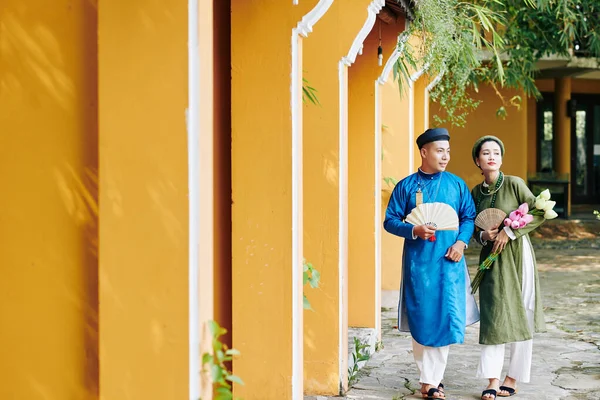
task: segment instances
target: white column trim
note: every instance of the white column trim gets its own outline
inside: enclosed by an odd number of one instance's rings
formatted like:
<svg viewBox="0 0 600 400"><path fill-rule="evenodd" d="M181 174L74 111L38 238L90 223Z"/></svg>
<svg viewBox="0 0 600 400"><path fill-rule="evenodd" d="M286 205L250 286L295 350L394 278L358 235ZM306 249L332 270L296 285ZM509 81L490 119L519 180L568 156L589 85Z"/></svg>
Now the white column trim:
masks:
<svg viewBox="0 0 600 400"><path fill-rule="evenodd" d="M381 288L382 262L381 258L382 216L382 202L381 198L382 184L382 123L381 95L380 90L383 85L378 77L374 84L375 86L374 96L375 104L375 117L374 136L375 140L374 157L374 183L374 225L375 247L375 255L374 259L375 265L375 292L376 296L375 307L375 327L377 340L381 341Z"/></svg>
<svg viewBox="0 0 600 400"><path fill-rule="evenodd" d="M291 87L292 155L292 283L292 400L302 400L304 396L303 381L304 377L303 368L304 359L303 354L304 345L303 336L303 243L303 138L302 115L302 37L308 37L313 27L328 10L332 4L334 0L320 0L314 8L306 14L292 31L291 38Z"/></svg>
<svg viewBox="0 0 600 400"><path fill-rule="evenodd" d="M201 333L199 280L199 236L200 218L199 201L200 193L199 184L200 146L199 131L200 123L199 106L201 99L200 76L199 25L199 9L198 0L188 0L188 109L186 110L188 149L189 231L188 290L189 322L188 345L189 400L197 400L200 396L201 348L200 350ZM208 95L213 95L211 90Z"/></svg>
<svg viewBox="0 0 600 400"><path fill-rule="evenodd" d="M367 17L364 24L357 34L346 56L342 57L338 63L339 95L339 108L340 112L339 129L339 227L338 233L339 253L338 267L339 323L338 329L339 333L338 343L340 391L341 395L347 386L348 346L347 328L348 322L348 293L347 273L348 263L348 97L347 68L352 65L363 46L364 41L375 24L376 17L385 4L385 0L373 0L367 7Z"/></svg>

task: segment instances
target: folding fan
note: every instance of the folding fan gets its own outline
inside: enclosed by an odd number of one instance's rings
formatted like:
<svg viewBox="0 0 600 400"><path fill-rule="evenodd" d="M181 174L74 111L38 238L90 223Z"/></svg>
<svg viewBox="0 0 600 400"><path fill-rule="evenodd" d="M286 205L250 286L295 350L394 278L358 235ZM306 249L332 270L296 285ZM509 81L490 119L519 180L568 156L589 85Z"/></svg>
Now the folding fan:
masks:
<svg viewBox="0 0 600 400"><path fill-rule="evenodd" d="M499 209L495 208L489 208L480 212L477 216L475 220L475 225L482 229L486 231L491 229L498 228L503 222L507 214L503 211Z"/></svg>
<svg viewBox="0 0 600 400"><path fill-rule="evenodd" d="M435 202L433 203L423 203L414 208L406 218L405 222L412 224L416 226L426 224L431 225L437 228L437 230L457 230L459 225L458 217L454 209L450 205L439 202Z"/></svg>

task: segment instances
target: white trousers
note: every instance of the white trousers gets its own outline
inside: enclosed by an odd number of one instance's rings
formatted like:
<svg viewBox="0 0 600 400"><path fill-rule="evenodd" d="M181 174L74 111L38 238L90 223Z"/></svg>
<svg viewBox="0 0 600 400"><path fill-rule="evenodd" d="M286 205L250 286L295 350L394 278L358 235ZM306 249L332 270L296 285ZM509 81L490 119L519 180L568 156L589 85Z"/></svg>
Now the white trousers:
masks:
<svg viewBox="0 0 600 400"><path fill-rule="evenodd" d="M529 383L530 377L532 358L532 340L509 343L510 355L510 359L507 372L508 376L520 382ZM532 333L534 329L535 286L533 256L528 243L523 237L523 266L522 297L526 312L529 328ZM491 379L500 379L504 362L505 352L505 344L500 344L496 345L482 345L480 360L477 372L477 377Z"/></svg>
<svg viewBox="0 0 600 400"><path fill-rule="evenodd" d="M437 347L432 347L424 346L418 343L414 339L412 340L413 354L418 369L420 373L420 383L432 385L434 387L438 387L443 378L446 367L449 351L449 346Z"/></svg>

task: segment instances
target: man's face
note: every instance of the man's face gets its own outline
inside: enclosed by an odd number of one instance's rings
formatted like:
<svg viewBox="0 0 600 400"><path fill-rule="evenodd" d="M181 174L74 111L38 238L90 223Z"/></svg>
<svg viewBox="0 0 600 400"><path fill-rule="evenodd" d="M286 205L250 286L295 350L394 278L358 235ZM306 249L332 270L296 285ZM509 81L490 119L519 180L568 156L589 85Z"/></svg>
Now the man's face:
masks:
<svg viewBox="0 0 600 400"><path fill-rule="evenodd" d="M421 169L427 173L433 173L445 171L446 168L450 159L450 148L449 141L445 140L428 143L421 149L422 164Z"/></svg>

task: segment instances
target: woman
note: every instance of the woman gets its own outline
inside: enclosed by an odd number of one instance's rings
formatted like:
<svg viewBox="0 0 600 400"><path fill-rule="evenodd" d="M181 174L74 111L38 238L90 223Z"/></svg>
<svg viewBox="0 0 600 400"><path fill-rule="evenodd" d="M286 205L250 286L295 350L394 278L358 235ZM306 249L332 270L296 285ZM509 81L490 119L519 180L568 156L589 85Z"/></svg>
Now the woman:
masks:
<svg viewBox="0 0 600 400"><path fill-rule="evenodd" d="M534 253L528 234L539 226L545 219L541 216L535 216L532 222L520 229L515 230L501 225L496 229L475 232L475 240L483 245L480 256L480 264L492 251L501 251L497 260L485 274L479 288L481 321L479 342L483 345L476 377L489 378L489 384L480 397L484 400L492 400L497 397L509 397L517 393L517 381L527 383L530 379L532 352L532 333L545 330L539 285ZM528 203L530 209L534 209L535 197L521 178L504 175L500 170L504 153L504 145L499 138L492 136L484 136L476 141L472 150L473 160L481 170L485 181L471 189L478 213L487 208L499 208L507 214L515 210L523 203ZM510 361L507 373L501 386L500 380L504 359L505 344L510 344Z"/></svg>

